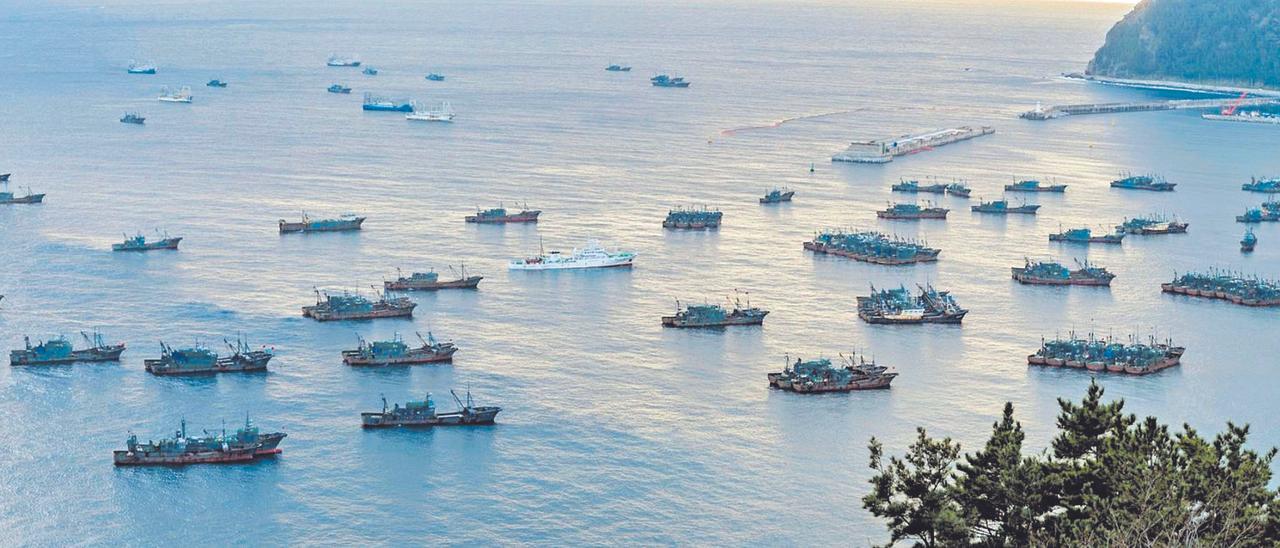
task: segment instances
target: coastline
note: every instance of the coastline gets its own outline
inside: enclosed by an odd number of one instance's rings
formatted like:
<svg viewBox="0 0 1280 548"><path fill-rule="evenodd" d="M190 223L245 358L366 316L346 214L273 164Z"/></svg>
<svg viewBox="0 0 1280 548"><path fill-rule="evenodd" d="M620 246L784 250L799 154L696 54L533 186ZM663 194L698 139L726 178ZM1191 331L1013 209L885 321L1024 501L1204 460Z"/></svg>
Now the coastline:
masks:
<svg viewBox="0 0 1280 548"><path fill-rule="evenodd" d="M1081 73L1063 73L1063 78L1116 86L1212 94L1229 95L1247 94L1251 95L1280 97L1280 90L1276 90L1264 88L1252 88L1233 86L1198 84L1166 80L1150 80L1130 79L1089 75Z"/></svg>

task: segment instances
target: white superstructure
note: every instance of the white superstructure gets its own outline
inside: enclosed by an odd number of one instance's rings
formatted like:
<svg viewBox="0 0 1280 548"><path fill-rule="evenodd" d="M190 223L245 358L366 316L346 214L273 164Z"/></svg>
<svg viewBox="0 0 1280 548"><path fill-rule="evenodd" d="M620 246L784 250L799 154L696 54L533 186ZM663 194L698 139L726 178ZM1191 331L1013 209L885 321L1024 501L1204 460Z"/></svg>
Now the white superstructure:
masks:
<svg viewBox="0 0 1280 548"><path fill-rule="evenodd" d="M551 251L535 257L512 260L509 264L509 270L545 270L631 267L637 253L617 250L607 250L594 240L589 240L584 248L575 248L571 253L567 254L557 251Z"/></svg>
<svg viewBox="0 0 1280 548"><path fill-rule="evenodd" d="M406 120L415 121L442 122L451 123L455 117L455 113L449 102L442 102L438 108L430 109L422 111L416 111L406 115Z"/></svg>
<svg viewBox="0 0 1280 548"><path fill-rule="evenodd" d="M831 161L862 163L886 163L892 161L893 157L917 152L994 133L994 129L987 126L977 127L963 126L958 128L940 129L918 134L910 134L892 138L867 141L853 141L846 150L833 156Z"/></svg>
<svg viewBox="0 0 1280 548"><path fill-rule="evenodd" d="M185 86L175 91L170 90L167 86L162 89L162 93L157 99L162 102L183 103L191 103L193 98L190 87Z"/></svg>

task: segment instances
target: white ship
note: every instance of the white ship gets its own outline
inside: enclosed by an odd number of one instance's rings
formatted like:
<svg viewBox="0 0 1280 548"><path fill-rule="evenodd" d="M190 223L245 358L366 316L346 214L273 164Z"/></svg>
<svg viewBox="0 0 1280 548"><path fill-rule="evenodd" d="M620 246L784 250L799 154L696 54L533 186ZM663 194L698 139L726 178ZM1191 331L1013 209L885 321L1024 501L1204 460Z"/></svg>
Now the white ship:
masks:
<svg viewBox="0 0 1280 548"><path fill-rule="evenodd" d="M175 91L166 86L162 89L162 93L157 99L162 102L181 103L191 103L193 98L191 90L189 86L185 86Z"/></svg>
<svg viewBox="0 0 1280 548"><path fill-rule="evenodd" d="M327 65L331 67L358 67L361 65L361 61L357 58L340 56L335 53L328 58Z"/></svg>
<svg viewBox="0 0 1280 548"><path fill-rule="evenodd" d="M430 109L422 111L416 111L406 115L406 120L413 121L442 122L451 123L455 117L455 113L449 102L442 102L438 108Z"/></svg>
<svg viewBox="0 0 1280 548"><path fill-rule="evenodd" d="M1202 118L1209 120L1224 121L1231 121L1266 124L1280 125L1280 116L1268 113L1256 111L1241 111L1231 114L1202 114Z"/></svg>
<svg viewBox="0 0 1280 548"><path fill-rule="evenodd" d="M853 141L846 150L833 156L831 161L862 163L889 163L894 157L931 149L935 147L966 140L994 133L994 129L987 126L978 127L962 126L963 127L935 130L918 134L910 134L892 138L868 141Z"/></svg>
<svg viewBox="0 0 1280 548"><path fill-rule="evenodd" d="M584 248L575 248L569 255L554 250L535 257L512 260L509 264L509 270L547 270L631 267L637 253L617 250L606 250L597 241L589 240Z"/></svg>
<svg viewBox="0 0 1280 548"><path fill-rule="evenodd" d="M132 60L127 71L130 74L145 74L152 75L156 74L157 70L156 66L152 63L149 62L140 64Z"/></svg>

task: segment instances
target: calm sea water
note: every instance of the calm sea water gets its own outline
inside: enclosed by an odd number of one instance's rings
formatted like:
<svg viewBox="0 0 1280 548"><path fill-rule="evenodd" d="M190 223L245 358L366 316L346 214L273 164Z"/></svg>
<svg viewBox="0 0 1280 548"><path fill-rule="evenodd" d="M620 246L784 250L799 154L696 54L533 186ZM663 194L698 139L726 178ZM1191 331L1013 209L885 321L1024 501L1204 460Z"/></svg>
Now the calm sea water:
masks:
<svg viewBox="0 0 1280 548"><path fill-rule="evenodd" d="M96 328L131 345L120 364L0 370L0 540L5 544L156 544L215 538L217 543L386 544L402 542L580 544L860 544L884 539L883 526L859 507L867 488L866 443L874 435L900 451L920 425L975 447L1006 400L1014 402L1034 450L1048 444L1059 397L1079 398L1090 379L1084 372L1028 369L1023 358L1045 337L1070 331L1171 336L1189 348L1182 367L1146 378L1100 377L1110 396L1125 398L1133 411L1215 432L1229 419L1254 424L1256 447L1280 445L1276 421L1277 312L1161 295L1158 285L1178 271L1216 266L1280 276L1280 229L1263 225L1257 253L1241 257L1234 215L1263 199L1237 189L1252 175L1280 172L1276 128L1204 122L1194 113L1152 113L1025 123L1014 116L1032 104L1147 99L1167 94L1078 84L1051 75L1081 68L1125 7L1112 5L920 2L631 4L559 3L181 3L4 4L0 20L0 171L48 196L44 206L0 208L0 353L34 337ZM185 417L197 429L236 424L247 412L265 429L289 432L281 459L249 466L115 470L109 458L130 430L157 439ZM416 295L414 320L319 324L298 316L315 288L366 289L396 271L462 263L486 276L479 291ZM932 175L968 179L977 197L993 199L1013 176L1057 177L1069 192L1041 198L1041 215L1006 219L971 215L964 200L941 199L954 212L946 222L876 222L892 181ZM828 355L860 349L902 372L891 391L807 397L768 390L764 376L790 357ZM469 387L481 402L505 407L494 427L416 432L361 432L358 412L432 392L448 408L447 389ZM144 374L141 362L169 344L216 343L239 332L278 351L269 374L174 380ZM951 291L972 311L962 327L873 327L856 320L853 298L876 286L926 282ZM816 230L836 226L875 228L923 238L944 250L937 264L895 269L809 255L799 245ZM961 124L994 125L998 134L874 167L830 164L828 157L851 140ZM453 365L354 371L338 359L356 340L429 331L462 347ZM505 260L547 248L568 248L592 236L641 253L634 271L507 273ZM678 299L719 301L736 288L772 312L763 329L664 331L657 321ZM1154 211L1190 221L1190 235L1127 239L1122 246L1075 248L1048 244L1046 235L1061 226L1098 226ZM1111 290L1020 287L1007 274L1026 257L1086 258L1119 273ZM410 124L397 114L363 113L358 106L362 91L455 105L455 125ZM370 217L361 233L280 237L274 223L305 211L320 215L354 210ZM537 226L479 227L461 221L475 207L519 200L545 210ZM663 231L659 220L676 204L707 204L725 211L725 227L709 233ZM158 230L185 237L178 253L112 254L108 246L125 232ZM1176 193L1111 191L1106 183L1123 171L1158 171L1179 185ZM323 65L330 52L355 54L382 72L374 78ZM165 105L153 99L163 85L192 85L194 105ZM794 204L761 208L755 198L775 184L798 190ZM686 90L652 88L648 75L675 70L694 83ZM124 74L130 58L159 64L155 77ZM144 128L117 122L125 110L147 116ZM601 71L611 61L635 65L631 74ZM349 97L324 93L336 81L355 88ZM215 76L231 83L223 90L201 85Z"/></svg>

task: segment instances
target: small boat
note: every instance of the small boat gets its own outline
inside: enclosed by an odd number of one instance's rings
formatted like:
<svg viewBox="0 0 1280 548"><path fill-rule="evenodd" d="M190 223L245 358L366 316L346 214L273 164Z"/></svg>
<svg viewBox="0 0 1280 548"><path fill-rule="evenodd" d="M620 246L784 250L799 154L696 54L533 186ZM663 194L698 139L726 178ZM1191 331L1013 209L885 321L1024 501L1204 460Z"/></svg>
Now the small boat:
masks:
<svg viewBox="0 0 1280 548"><path fill-rule="evenodd" d="M998 201L987 202L983 201L978 205L971 206L971 211L981 213L1004 214L1036 214L1040 206L1035 204L1023 204L1019 206L1010 207L1007 200L996 200Z"/></svg>
<svg viewBox="0 0 1280 548"><path fill-rule="evenodd" d="M393 99L376 96L369 93L364 94L363 110L370 111L414 112L415 108L413 101L404 99Z"/></svg>
<svg viewBox="0 0 1280 548"><path fill-rule="evenodd" d="M152 75L156 74L157 70L156 66L151 63L143 63L141 64L131 61L127 72L130 74L141 74Z"/></svg>
<svg viewBox="0 0 1280 548"><path fill-rule="evenodd" d="M527 203L522 210L518 212L510 212L501 205L498 207L485 210L480 210L478 207L475 215L469 215L464 217L464 221L470 223L498 224L513 223L536 223L541 212L540 210L527 210Z"/></svg>
<svg viewBox="0 0 1280 548"><path fill-rule="evenodd" d="M45 193L33 194L28 187L25 196L16 196L13 192L7 191L0 191L0 205L17 204L37 204L42 203ZM0 181L7 185L7 179Z"/></svg>
<svg viewBox="0 0 1280 548"><path fill-rule="evenodd" d="M795 191L783 187L781 188L775 188L766 193L763 197L759 198L759 203L764 204L772 204L792 201Z"/></svg>
<svg viewBox="0 0 1280 548"><path fill-rule="evenodd" d="M121 243L112 244L112 250L117 252L126 251L176 250L183 237L170 237L166 234L164 238L148 242L146 237L139 233L132 237L125 235L125 240Z"/></svg>
<svg viewBox="0 0 1280 548"><path fill-rule="evenodd" d="M406 115L406 120L413 121L439 122L450 123L454 121L455 113L449 102L442 102L438 108L429 109L424 111L418 111L412 112Z"/></svg>
<svg viewBox="0 0 1280 548"><path fill-rule="evenodd" d="M146 118L136 113L126 113L120 120L120 122L124 123L140 125L144 125Z"/></svg>
<svg viewBox="0 0 1280 548"><path fill-rule="evenodd" d="M342 350L343 363L350 366L373 366L406 365L446 362L451 362L453 354L458 350L452 342L437 342L429 331L426 340L417 334L422 346L413 349L404 343L398 333L389 341L367 341L360 336L357 350Z"/></svg>
<svg viewBox="0 0 1280 548"><path fill-rule="evenodd" d="M1248 253L1253 251L1257 242L1257 238L1252 229L1253 228L1248 228L1241 241L1241 252Z"/></svg>
<svg viewBox="0 0 1280 548"><path fill-rule="evenodd" d="M340 84L335 83L328 87L327 91L331 93L345 94L349 94L352 88L344 86Z"/></svg>
<svg viewBox="0 0 1280 548"><path fill-rule="evenodd" d="M946 185L946 194L962 198L969 198L971 194L971 189L962 183L952 183Z"/></svg>
<svg viewBox="0 0 1280 548"><path fill-rule="evenodd" d="M1110 187L1115 188L1154 191L1174 191L1176 184L1167 182L1162 178L1156 175L1139 175L1123 174L1120 179L1111 182Z"/></svg>
<svg viewBox="0 0 1280 548"><path fill-rule="evenodd" d="M384 281L385 290L402 291L415 290L432 291L444 289L475 289L484 276L474 275L468 276L465 269L465 265L461 265L460 272L457 279L445 281L439 281L439 275L435 271L421 272L415 272L407 277L402 275L397 268L398 278L393 281Z"/></svg>
<svg viewBox="0 0 1280 548"><path fill-rule="evenodd" d="M167 86L162 89L162 93L157 99L162 102L177 103L192 103L193 97L191 90L188 86L184 86L176 90L172 90Z"/></svg>
<svg viewBox="0 0 1280 548"><path fill-rule="evenodd" d="M426 80L436 82L445 81L445 76L441 74L432 72L428 74L425 78Z"/></svg>
<svg viewBox="0 0 1280 548"><path fill-rule="evenodd" d="M1074 228L1062 232L1048 235L1050 241L1073 243L1091 243L1120 244L1127 233L1117 231L1109 234L1097 235L1093 235L1090 228Z"/></svg>
<svg viewBox="0 0 1280 548"><path fill-rule="evenodd" d="M917 204L896 203L890 204L888 208L884 210L877 211L877 217L882 219L893 220L945 219L950 209L932 206L922 207Z"/></svg>
<svg viewBox="0 0 1280 548"><path fill-rule="evenodd" d="M367 67L362 70L362 74L369 76L373 76L378 74L378 70L372 67Z"/></svg>
<svg viewBox="0 0 1280 548"><path fill-rule="evenodd" d="M383 399L383 408L381 412L365 412L361 414L362 428L454 426L465 425L492 425L497 414L501 411L501 407L493 406L476 406L469 391L467 390L465 404L454 391L449 390L459 408L456 412L437 413L430 394L422 402L407 402L403 408L398 404L389 409L385 397Z"/></svg>
<svg viewBox="0 0 1280 548"><path fill-rule="evenodd" d="M606 71L615 72L629 72L632 67L615 64L611 64L605 68Z"/></svg>
<svg viewBox="0 0 1280 548"><path fill-rule="evenodd" d="M652 85L656 87L681 88L687 88L690 86L690 82L685 81L683 77L672 77L666 74L660 74L650 78L650 80Z"/></svg>
<svg viewBox="0 0 1280 548"><path fill-rule="evenodd" d="M218 79L213 79L206 83L206 87L226 88L228 84Z"/></svg>
<svg viewBox="0 0 1280 548"><path fill-rule="evenodd" d="M358 67L361 65L361 61L355 58L345 57L334 54L329 57L327 62L327 66L334 67Z"/></svg>
<svg viewBox="0 0 1280 548"><path fill-rule="evenodd" d="M1023 180L1005 186L1005 191L1022 192L1044 192L1063 193L1068 185L1050 184L1046 185L1036 180Z"/></svg>
<svg viewBox="0 0 1280 548"><path fill-rule="evenodd" d="M299 232L303 233L316 232L328 232L360 230L366 218L358 216L352 213L346 213L335 219L312 219L303 211L302 221L298 222L292 222L281 219L278 224L280 234Z"/></svg>

